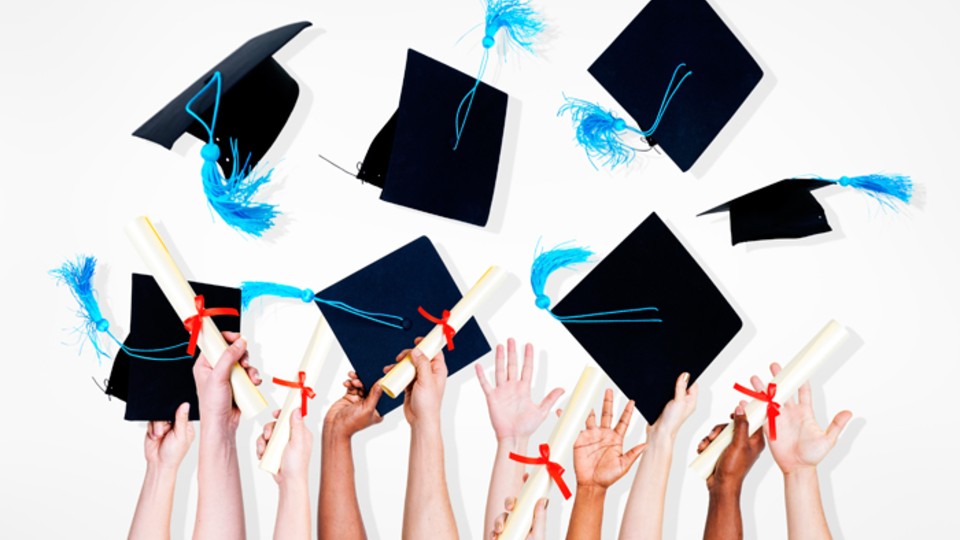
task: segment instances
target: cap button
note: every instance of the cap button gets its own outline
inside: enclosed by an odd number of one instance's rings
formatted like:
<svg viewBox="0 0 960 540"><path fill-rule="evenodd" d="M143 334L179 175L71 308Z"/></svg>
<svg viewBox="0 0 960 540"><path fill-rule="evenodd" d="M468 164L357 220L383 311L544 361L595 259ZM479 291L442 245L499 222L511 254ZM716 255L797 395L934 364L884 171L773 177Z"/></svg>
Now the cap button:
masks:
<svg viewBox="0 0 960 540"><path fill-rule="evenodd" d="M315 293L309 289L303 289L301 296L301 300L306 303L313 301L315 297Z"/></svg>
<svg viewBox="0 0 960 540"><path fill-rule="evenodd" d="M495 43L494 37L488 34L482 39L482 44L485 49L489 49L493 47Z"/></svg>
<svg viewBox="0 0 960 540"><path fill-rule="evenodd" d="M549 309L551 300L548 296L544 295L538 295L535 302L537 307L544 310Z"/></svg>
<svg viewBox="0 0 960 540"><path fill-rule="evenodd" d="M850 179L846 176L841 176L838 182L841 186L849 186L850 184Z"/></svg>
<svg viewBox="0 0 960 540"><path fill-rule="evenodd" d="M406 318L404 318L401 323L404 330L409 330L412 328L412 324L410 320Z"/></svg>
<svg viewBox="0 0 960 540"><path fill-rule="evenodd" d="M204 145L201 151L201 155L204 160L210 162L217 161L220 156L220 150L217 144L209 143Z"/></svg>
<svg viewBox="0 0 960 540"><path fill-rule="evenodd" d="M105 332L108 330L109 326L109 322L105 319L101 319L96 323L96 327L99 332Z"/></svg>
<svg viewBox="0 0 960 540"><path fill-rule="evenodd" d="M624 120L620 118L616 119L613 126L616 131L621 131L625 129L626 128L626 124Z"/></svg>

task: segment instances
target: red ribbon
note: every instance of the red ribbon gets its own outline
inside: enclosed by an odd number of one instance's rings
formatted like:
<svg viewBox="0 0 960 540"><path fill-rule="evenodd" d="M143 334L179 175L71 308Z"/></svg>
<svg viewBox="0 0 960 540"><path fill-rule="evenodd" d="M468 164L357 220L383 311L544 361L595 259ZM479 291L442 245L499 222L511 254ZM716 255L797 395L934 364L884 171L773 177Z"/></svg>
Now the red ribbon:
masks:
<svg viewBox="0 0 960 540"><path fill-rule="evenodd" d="M776 383L768 383L767 392L762 392L751 390L735 382L734 389L749 396L767 403L767 416L769 424L769 433L771 441L776 440L777 433L776 428L776 419L780 414L780 405L772 400L776 394Z"/></svg>
<svg viewBox="0 0 960 540"><path fill-rule="evenodd" d="M303 417L307 416L307 405L308 399L313 399L316 395L312 388L305 385L306 379L306 375L304 371L298 371L298 381L296 382L283 380L275 377L272 380L274 384L291 388L298 389L301 391L301 413Z"/></svg>
<svg viewBox="0 0 960 540"><path fill-rule="evenodd" d="M185 328L190 334L190 338L187 350L187 353L192 356L195 352L198 339L202 325L202 318L207 317L224 315L239 316L238 310L231 308L214 308L206 309L204 306L204 299L203 295L196 295L195 300L197 314L189 317L183 321Z"/></svg>
<svg viewBox="0 0 960 540"><path fill-rule="evenodd" d="M563 479L564 468L556 462L550 461L550 449L548 444L539 444L540 458L533 458L519 455L512 452L508 455L510 459L524 464L533 465L545 465L549 474L560 490L565 499L569 499L572 495L571 491Z"/></svg>
<svg viewBox="0 0 960 540"><path fill-rule="evenodd" d="M437 318L428 313L423 307L418 307L418 310L421 315L429 321L442 326L447 345L448 350L454 350L454 345L453 338L456 332L454 328L448 324L450 313L449 309L442 312L442 318Z"/></svg>

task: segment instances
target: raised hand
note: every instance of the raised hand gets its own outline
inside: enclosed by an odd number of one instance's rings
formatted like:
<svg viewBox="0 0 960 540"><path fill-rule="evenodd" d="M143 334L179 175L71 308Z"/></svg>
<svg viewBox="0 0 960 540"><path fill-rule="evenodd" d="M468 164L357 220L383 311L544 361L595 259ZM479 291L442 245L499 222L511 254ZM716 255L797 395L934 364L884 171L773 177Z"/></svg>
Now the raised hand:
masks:
<svg viewBox="0 0 960 540"><path fill-rule="evenodd" d="M183 403L176 409L175 420L172 424L167 421L152 421L148 423L144 444L145 457L148 464L172 470L177 470L195 437L194 427L189 423L190 403Z"/></svg>
<svg viewBox="0 0 960 540"><path fill-rule="evenodd" d="M629 400L616 426L611 428L613 417L613 391L607 388L604 398L600 424L597 426L595 413L592 409L586 421L586 429L580 433L574 445L574 463L578 485L578 490L583 487L596 487L605 489L621 478L644 451L646 444L638 445L623 453L623 440L634 409L634 402Z"/></svg>
<svg viewBox="0 0 960 540"><path fill-rule="evenodd" d="M668 435L672 438L675 438L682 424L691 416L695 409L698 393L698 387L696 383L687 387L690 377L688 373L682 373L678 378L675 384L675 397L665 405L664 409L656 422L647 428L650 435L655 433Z"/></svg>
<svg viewBox="0 0 960 540"><path fill-rule="evenodd" d="M379 383L375 383L368 393L355 372L350 371L344 385L347 389L345 395L331 405L325 417L324 424L324 431L332 435L351 437L356 433L371 426L381 422L382 418L377 411L376 407L382 394L382 390Z"/></svg>
<svg viewBox="0 0 960 540"><path fill-rule="evenodd" d="M246 343L239 333L223 332L223 336L230 345L218 361L216 367L212 366L202 352L194 363L193 372L197 390L202 426L213 425L229 427L235 430L239 423L240 412L233 402L230 380L230 372L234 363L238 362L246 371L254 384L258 385L262 382L257 369L250 366Z"/></svg>

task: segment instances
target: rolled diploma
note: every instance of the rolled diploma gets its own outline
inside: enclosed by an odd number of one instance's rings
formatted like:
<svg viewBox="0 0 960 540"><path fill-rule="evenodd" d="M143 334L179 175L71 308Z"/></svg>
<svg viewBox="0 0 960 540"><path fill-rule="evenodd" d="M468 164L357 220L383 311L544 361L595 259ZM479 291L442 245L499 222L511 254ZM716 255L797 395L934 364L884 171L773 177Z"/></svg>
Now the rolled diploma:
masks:
<svg viewBox="0 0 960 540"><path fill-rule="evenodd" d="M148 218L143 216L131 222L125 229L128 237L148 267L154 278L180 319L184 320L196 314L195 293L177 266L159 235ZM250 417L257 414L267 406L267 402L252 382L244 369L237 363L232 367L230 378L234 399L244 416ZM210 317L204 317L198 341L199 346L212 366L216 364L228 346L217 327Z"/></svg>
<svg viewBox="0 0 960 540"><path fill-rule="evenodd" d="M774 401L781 403L795 393L810 377L814 372L849 336L849 332L836 321L831 320L771 381L777 385ZM689 466L704 480L711 475L722 452L731 444L733 437L733 425L731 422ZM752 400L745 409L751 435L761 428L766 419L767 404L760 400Z"/></svg>
<svg viewBox="0 0 960 540"><path fill-rule="evenodd" d="M567 405L564 410L548 441L550 449L550 460L559 463L571 452L576 439L585 426L585 421L598 396L602 380L602 372L597 368L588 366L584 370ZM532 525L534 510L537 502L548 494L552 480L545 466L537 466L524 485L517 499L513 510L509 515L499 540L526 540Z"/></svg>
<svg viewBox="0 0 960 540"><path fill-rule="evenodd" d="M505 272L496 266L491 266L457 304L450 311L450 316L447 322L455 331L459 331L475 313L505 276ZM388 396L395 399L414 380L416 372L411 356L409 355L395 365L380 381L381 387ZM442 325L436 325L416 347L428 358L433 358L442 350L446 343Z"/></svg>
<svg viewBox="0 0 960 540"><path fill-rule="evenodd" d="M259 464L260 469L276 474L279 469L284 449L289 441L290 431L290 415L301 406L301 390L291 388L284 403L270 439ZM328 354L335 336L325 318L321 315L309 344L297 371L305 373L305 384L312 387L319 375L324 359Z"/></svg>

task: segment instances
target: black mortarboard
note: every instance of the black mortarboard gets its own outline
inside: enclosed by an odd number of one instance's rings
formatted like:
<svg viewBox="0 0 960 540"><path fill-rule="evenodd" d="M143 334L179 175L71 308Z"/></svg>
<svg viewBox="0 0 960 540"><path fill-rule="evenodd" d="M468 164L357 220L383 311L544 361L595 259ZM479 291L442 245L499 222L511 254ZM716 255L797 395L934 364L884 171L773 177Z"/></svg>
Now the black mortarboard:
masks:
<svg viewBox="0 0 960 540"><path fill-rule="evenodd" d="M316 296L325 300L339 302L368 311L393 314L403 319L402 329L382 325L321 302L316 302L367 390L383 376L383 367L392 364L400 351L414 346L414 338L425 335L437 325L429 321L418 312L419 307L439 318L443 311L452 308L463 296L429 238L423 236L389 254L320 292ZM451 375L492 350L475 319L471 319L454 337L454 350L446 350L444 354ZM383 415L402 404L402 399L391 399L384 394L377 409Z"/></svg>
<svg viewBox="0 0 960 540"><path fill-rule="evenodd" d="M107 393L126 402L125 420L135 421L173 420L178 406L185 401L190 403L190 420L199 420L199 410L192 368L200 350L191 358L184 358L189 334L153 277L133 273L132 282L130 331L114 361L107 387ZM191 287L199 295L203 295L207 308L224 307L239 309L241 301L240 289L190 282ZM221 331L240 331L240 318L236 316L214 316L213 320ZM146 360L136 356L146 356L152 358L183 358L178 360Z"/></svg>
<svg viewBox="0 0 960 540"><path fill-rule="evenodd" d="M882 207L896 209L899 202L909 204L913 196L914 186L911 178L907 175L874 173L860 176L842 176L837 179L815 178L802 178L786 179L756 190L702 213L698 216L721 212L730 212L731 244L759 240L801 238L831 231L824 209L812 192L823 187L834 185L852 187L876 200Z"/></svg>
<svg viewBox="0 0 960 540"><path fill-rule="evenodd" d="M409 50L398 109L374 139L356 177L382 189L381 200L484 227L488 220L498 173L506 116L508 95L480 81L470 109L469 120L455 151L455 114L461 101L476 82L474 78L413 50Z"/></svg>
<svg viewBox="0 0 960 540"><path fill-rule="evenodd" d="M762 70L706 0L651 0L627 27L590 67L589 71L643 129L649 129L656 120L670 79L680 65L693 73L676 92L649 142L658 144L683 171L689 170L742 104L763 76Z"/></svg>
<svg viewBox="0 0 960 540"><path fill-rule="evenodd" d="M812 179L786 179L759 189L699 214L700 216L721 212L729 212L732 245L749 241L784 238L801 238L831 231L823 208L812 193L813 190L836 184L831 181Z"/></svg>
<svg viewBox="0 0 960 540"><path fill-rule="evenodd" d="M132 135L152 141L169 149L185 131L207 143L208 131L184 110L188 102L201 91L216 71L222 74L222 87L219 111L216 121L216 135L225 150L225 142L231 139L237 141L241 151L241 159L249 158L249 165L254 166L261 160L282 130L296 103L299 93L299 85L271 56L311 23L304 21L283 26L251 39L211 69L135 131ZM202 93L192 108L203 118L211 119L216 92ZM221 151L218 162L224 171L229 171L233 165L230 161L231 151Z"/></svg>
<svg viewBox="0 0 960 540"><path fill-rule="evenodd" d="M633 399L646 420L652 423L673 396L675 381L682 372L689 372L692 380L697 378L741 329L741 319L697 262L654 212L591 270L552 310L564 325L628 398ZM568 320L572 316L640 306L654 306L662 322L649 324L591 322L586 324Z"/></svg>

